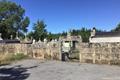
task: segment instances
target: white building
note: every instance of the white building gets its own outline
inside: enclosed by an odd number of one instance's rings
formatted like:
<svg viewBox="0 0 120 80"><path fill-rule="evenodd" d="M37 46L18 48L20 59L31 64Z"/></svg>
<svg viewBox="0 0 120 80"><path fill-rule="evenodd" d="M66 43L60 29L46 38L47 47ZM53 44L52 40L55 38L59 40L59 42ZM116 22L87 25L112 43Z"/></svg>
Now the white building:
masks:
<svg viewBox="0 0 120 80"><path fill-rule="evenodd" d="M95 28L94 27L91 33L91 37L90 35L89 42L92 43L107 43L105 42L111 43L116 42L120 42L120 32L96 32Z"/></svg>

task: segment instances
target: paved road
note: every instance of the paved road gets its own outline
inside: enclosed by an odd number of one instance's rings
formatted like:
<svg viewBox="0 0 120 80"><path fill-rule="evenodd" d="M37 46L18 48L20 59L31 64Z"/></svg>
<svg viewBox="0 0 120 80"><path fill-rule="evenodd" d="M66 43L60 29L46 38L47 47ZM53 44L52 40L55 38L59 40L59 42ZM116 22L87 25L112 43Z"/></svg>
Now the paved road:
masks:
<svg viewBox="0 0 120 80"><path fill-rule="evenodd" d="M10 65L0 66L0 80L120 80L120 67L116 66L104 65L85 64L76 63L70 62L66 62L52 61L48 61L32 60L22 60L24 61L20 61L16 63L14 63Z"/></svg>

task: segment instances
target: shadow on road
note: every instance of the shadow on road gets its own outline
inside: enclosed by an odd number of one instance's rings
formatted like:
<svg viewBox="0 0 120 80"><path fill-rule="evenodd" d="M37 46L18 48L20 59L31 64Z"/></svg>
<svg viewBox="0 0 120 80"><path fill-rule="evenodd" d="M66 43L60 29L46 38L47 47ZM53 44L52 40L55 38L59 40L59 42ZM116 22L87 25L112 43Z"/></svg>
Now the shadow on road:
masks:
<svg viewBox="0 0 120 80"><path fill-rule="evenodd" d="M1 68L0 71L0 80L24 80L28 78L30 74L31 73L27 73L28 69L34 68L38 66L34 66L25 68L20 65L17 65L19 66L15 66L10 68Z"/></svg>

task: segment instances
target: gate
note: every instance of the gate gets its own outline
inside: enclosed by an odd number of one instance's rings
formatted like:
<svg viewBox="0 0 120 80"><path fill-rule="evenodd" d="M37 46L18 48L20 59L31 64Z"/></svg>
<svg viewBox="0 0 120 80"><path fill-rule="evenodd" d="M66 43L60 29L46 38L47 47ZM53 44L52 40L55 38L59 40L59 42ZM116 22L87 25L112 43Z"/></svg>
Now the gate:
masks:
<svg viewBox="0 0 120 80"><path fill-rule="evenodd" d="M61 44L61 60L64 61L79 61L79 51L78 47L79 43L78 41L71 41L65 40L67 41L62 41Z"/></svg>

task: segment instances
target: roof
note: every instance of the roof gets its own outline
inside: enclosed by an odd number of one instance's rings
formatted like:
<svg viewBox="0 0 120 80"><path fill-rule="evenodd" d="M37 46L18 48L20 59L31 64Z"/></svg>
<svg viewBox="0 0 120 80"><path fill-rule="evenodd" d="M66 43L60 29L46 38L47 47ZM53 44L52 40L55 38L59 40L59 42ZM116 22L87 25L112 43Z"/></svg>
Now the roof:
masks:
<svg viewBox="0 0 120 80"><path fill-rule="evenodd" d="M96 33L94 37L120 37L120 31L116 32L96 32Z"/></svg>
<svg viewBox="0 0 120 80"><path fill-rule="evenodd" d="M16 39L14 40L0 40L0 43L20 43L20 41Z"/></svg>
<svg viewBox="0 0 120 80"><path fill-rule="evenodd" d="M63 39L61 40L66 41L79 41L80 37L78 36L71 36L69 37L65 36L61 38Z"/></svg>

